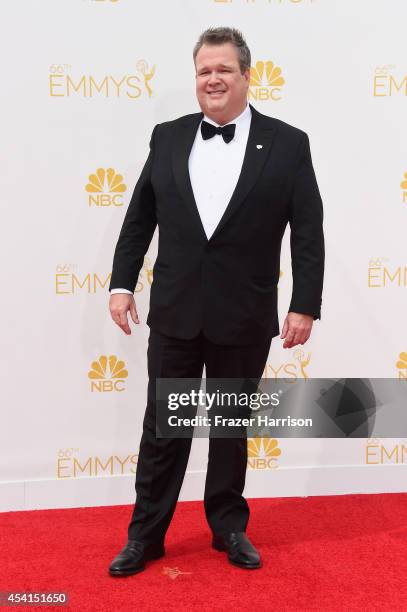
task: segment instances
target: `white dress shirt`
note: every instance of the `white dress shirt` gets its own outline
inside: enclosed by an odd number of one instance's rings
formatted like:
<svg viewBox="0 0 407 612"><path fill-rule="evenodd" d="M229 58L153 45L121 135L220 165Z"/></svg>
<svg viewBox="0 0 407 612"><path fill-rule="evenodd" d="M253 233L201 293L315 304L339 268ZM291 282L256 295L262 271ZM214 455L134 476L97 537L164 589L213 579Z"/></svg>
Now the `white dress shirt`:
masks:
<svg viewBox="0 0 407 612"><path fill-rule="evenodd" d="M207 140L203 140L201 132L201 124L199 124L195 139L190 153L188 165L190 178L196 204L207 238L210 238L217 226L230 200L237 183L241 170L249 134L251 119L251 111L248 103L243 112L230 122L236 125L234 137L229 143L225 143L222 136L218 134ZM126 289L117 288L110 291L110 293L133 293ZM216 122L205 115L202 119L218 127Z"/></svg>
<svg viewBox="0 0 407 612"><path fill-rule="evenodd" d="M189 173L196 204L207 238L210 238L217 226L230 200L237 183L241 170L249 133L251 120L251 111L248 104L245 109L237 118L229 122L236 125L234 138L229 143L225 143L222 136L218 134L207 140L203 140L200 125L189 157ZM216 122L204 115L204 120L215 126L219 126Z"/></svg>

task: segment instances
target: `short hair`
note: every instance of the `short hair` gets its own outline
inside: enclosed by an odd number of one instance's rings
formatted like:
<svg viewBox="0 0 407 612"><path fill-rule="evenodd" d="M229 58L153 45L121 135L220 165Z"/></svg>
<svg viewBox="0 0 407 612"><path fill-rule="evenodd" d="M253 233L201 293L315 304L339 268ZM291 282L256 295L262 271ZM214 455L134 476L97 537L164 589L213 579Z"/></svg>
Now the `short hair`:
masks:
<svg viewBox="0 0 407 612"><path fill-rule="evenodd" d="M218 27L216 28L209 28L202 33L194 47L193 52L193 59L195 64L197 54L204 44L211 45L220 45L226 43L230 43L234 45L238 52L240 69L242 74L247 70L250 70L251 62L251 54L243 35L240 31L234 28L224 27Z"/></svg>

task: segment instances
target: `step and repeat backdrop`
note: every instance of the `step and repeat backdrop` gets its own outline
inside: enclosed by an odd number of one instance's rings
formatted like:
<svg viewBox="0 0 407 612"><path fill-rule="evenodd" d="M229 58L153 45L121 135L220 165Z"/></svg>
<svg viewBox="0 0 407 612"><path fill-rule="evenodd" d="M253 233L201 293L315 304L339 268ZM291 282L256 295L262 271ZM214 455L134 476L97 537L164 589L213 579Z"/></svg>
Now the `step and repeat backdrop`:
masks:
<svg viewBox="0 0 407 612"><path fill-rule="evenodd" d="M2 403L0 510L130 503L135 499L133 486L146 399L146 351L149 329L145 324L157 245L156 234L147 253L135 293L141 323L128 337L110 320L108 290L114 247L136 182L147 155L151 132L155 124L198 111L192 49L200 33L209 26L233 26L243 31L253 56L249 100L258 111L283 120L307 132L325 211L326 267L321 321L315 322L312 337L305 345L284 351L280 338L274 338L263 377L292 379L358 377L407 379L407 336L405 323L407 282L406 230L407 226L407 57L405 51L406 2L398 0L33 0L1 3L2 101L1 123L2 239ZM404 490L407 453L406 439L279 439L250 441L246 495L265 497ZM180 499L202 499L209 440L195 439ZM282 324L290 301L292 285L288 231L283 242L279 288L279 317Z"/></svg>

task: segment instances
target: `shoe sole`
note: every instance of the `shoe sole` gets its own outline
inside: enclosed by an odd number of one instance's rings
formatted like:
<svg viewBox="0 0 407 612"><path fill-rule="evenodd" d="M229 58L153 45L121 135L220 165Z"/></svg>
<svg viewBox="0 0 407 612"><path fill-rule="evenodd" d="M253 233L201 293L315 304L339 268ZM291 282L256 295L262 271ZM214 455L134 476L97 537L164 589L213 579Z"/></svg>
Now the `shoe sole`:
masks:
<svg viewBox="0 0 407 612"><path fill-rule="evenodd" d="M124 577L132 575L138 573L146 569L146 564L141 567L136 569L130 570L109 570L109 575L116 577L120 577L120 576ZM164 552L156 553L147 556L145 559L145 562L155 560L162 558L165 554L165 550Z"/></svg>
<svg viewBox="0 0 407 612"><path fill-rule="evenodd" d="M237 567L244 569L258 569L262 567L262 561L258 564L246 565L248 564L240 564L229 559L229 556L228 559L229 563ZM212 543L212 548L220 552L227 552L227 549L221 545L219 545Z"/></svg>

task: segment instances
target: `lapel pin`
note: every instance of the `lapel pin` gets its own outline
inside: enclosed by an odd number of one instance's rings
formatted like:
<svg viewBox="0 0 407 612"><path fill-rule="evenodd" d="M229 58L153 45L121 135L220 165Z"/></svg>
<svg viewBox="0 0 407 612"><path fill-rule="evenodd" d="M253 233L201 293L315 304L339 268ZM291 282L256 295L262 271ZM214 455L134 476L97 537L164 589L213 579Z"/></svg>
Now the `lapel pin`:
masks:
<svg viewBox="0 0 407 612"><path fill-rule="evenodd" d="M263 145L259 144L256 145L257 149L262 149L263 147Z"/></svg>

